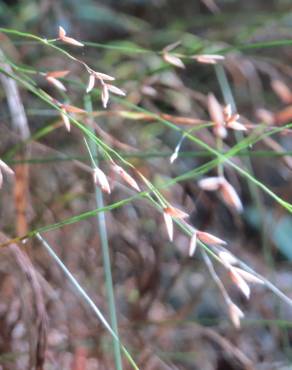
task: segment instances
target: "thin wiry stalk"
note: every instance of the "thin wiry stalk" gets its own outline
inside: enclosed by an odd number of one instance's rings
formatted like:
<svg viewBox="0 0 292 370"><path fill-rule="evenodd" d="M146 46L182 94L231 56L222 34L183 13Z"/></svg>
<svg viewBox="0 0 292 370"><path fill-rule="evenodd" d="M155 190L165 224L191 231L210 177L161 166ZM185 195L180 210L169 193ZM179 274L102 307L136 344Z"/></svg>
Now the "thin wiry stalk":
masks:
<svg viewBox="0 0 292 370"><path fill-rule="evenodd" d="M47 241L37 232L36 237L40 242L42 246L43 246L58 265L71 283L72 283L75 289L78 293L89 306L101 322L106 329L111 335L121 348L122 351L132 366L136 370L140 370L139 368L130 354L120 341L118 337L102 313L93 301L64 264L54 251Z"/></svg>
<svg viewBox="0 0 292 370"><path fill-rule="evenodd" d="M103 262L105 278L105 285L106 287L108 304L109 308L110 320L113 330L119 339L116 311L115 301L112 277L110 256L106 222L105 216L105 212L101 212L96 215L97 218L98 228L102 250ZM123 370L122 361L120 347L119 343L113 338L113 344L116 370ZM91 141L88 143L84 136L84 140L89 153L93 168L98 165L97 157L96 145ZM102 192L100 188L95 184L95 196L97 208L104 208L104 202ZM85 104L85 109L90 112L92 111L92 106L90 97L86 95Z"/></svg>

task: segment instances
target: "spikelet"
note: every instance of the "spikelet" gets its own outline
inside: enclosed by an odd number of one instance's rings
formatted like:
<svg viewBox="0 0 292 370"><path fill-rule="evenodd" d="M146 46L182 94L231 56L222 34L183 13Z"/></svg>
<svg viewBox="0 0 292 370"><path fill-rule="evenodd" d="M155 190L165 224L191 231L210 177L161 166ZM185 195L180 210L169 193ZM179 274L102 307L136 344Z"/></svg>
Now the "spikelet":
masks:
<svg viewBox="0 0 292 370"><path fill-rule="evenodd" d="M66 112L78 114L82 114L86 113L86 111L82 109L72 105L66 104L61 104L61 108L65 110Z"/></svg>
<svg viewBox="0 0 292 370"><path fill-rule="evenodd" d="M189 251L189 255L190 257L194 255L197 247L197 231L194 231L192 236L190 240Z"/></svg>
<svg viewBox="0 0 292 370"><path fill-rule="evenodd" d="M164 210L163 214L164 220L166 227L167 232L170 241L173 241L173 221L171 215L167 213Z"/></svg>
<svg viewBox="0 0 292 370"><path fill-rule="evenodd" d="M238 306L236 305L231 301L228 303L229 316L234 326L238 329L240 328L240 320L244 317L244 313L240 310Z"/></svg>
<svg viewBox="0 0 292 370"><path fill-rule="evenodd" d="M92 71L92 74L98 79L104 81L111 81L115 80L115 77L105 74L100 72Z"/></svg>
<svg viewBox="0 0 292 370"><path fill-rule="evenodd" d="M164 61L176 67L184 69L185 67L184 63L182 61L179 57L173 55L166 52L164 54L163 52L163 57Z"/></svg>
<svg viewBox="0 0 292 370"><path fill-rule="evenodd" d="M271 85L273 89L275 92L284 103L289 104L292 102L292 94L289 88L283 81L279 80L273 80Z"/></svg>
<svg viewBox="0 0 292 370"><path fill-rule="evenodd" d="M123 90L115 86L110 84L106 84L107 88L109 91L110 92L117 95L121 96L125 96L126 94Z"/></svg>
<svg viewBox="0 0 292 370"><path fill-rule="evenodd" d="M208 191L215 191L219 189L222 183L222 177L209 177L199 180L198 184L201 189Z"/></svg>
<svg viewBox="0 0 292 370"><path fill-rule="evenodd" d="M0 160L0 188L2 187L3 181L3 176L2 171L8 174L9 175L14 176L14 172L4 161Z"/></svg>
<svg viewBox="0 0 292 370"><path fill-rule="evenodd" d="M46 77L49 77L60 78L64 77L70 73L70 71L68 70L57 70L59 71L54 71L48 72L46 73Z"/></svg>
<svg viewBox="0 0 292 370"><path fill-rule="evenodd" d="M239 117L240 118L239 114L236 113L232 114L232 112L231 105L229 104L225 106L223 110L223 114L225 122L226 127L234 130L241 131L245 131L247 130L245 126L242 123L238 122Z"/></svg>
<svg viewBox="0 0 292 370"><path fill-rule="evenodd" d="M130 175L121 167L115 164L113 164L112 167L114 171L115 172L122 177L123 180L127 183L133 188L139 192L141 191L140 188L137 183L135 179Z"/></svg>
<svg viewBox="0 0 292 370"><path fill-rule="evenodd" d="M211 54L202 54L200 55L196 55L192 56L192 59L195 59L197 62L207 64L216 64L221 61L225 59L225 57L221 55Z"/></svg>
<svg viewBox="0 0 292 370"><path fill-rule="evenodd" d="M86 89L86 93L89 93L94 88L95 82L95 76L92 74L90 74L88 84Z"/></svg>
<svg viewBox="0 0 292 370"><path fill-rule="evenodd" d="M225 179L223 177L221 185L219 189L221 195L226 204L233 208L239 212L243 212L243 208L242 203L236 191L232 185Z"/></svg>
<svg viewBox="0 0 292 370"><path fill-rule="evenodd" d="M109 91L106 84L102 83L102 90L101 97L102 103L104 108L107 108L107 106L109 99Z"/></svg>
<svg viewBox="0 0 292 370"><path fill-rule="evenodd" d="M71 129L70 120L66 113L65 109L61 109L61 117L65 126L66 129L69 133Z"/></svg>
<svg viewBox="0 0 292 370"><path fill-rule="evenodd" d="M70 132L71 128L70 124L70 120L68 116L67 117L67 113L72 113L83 114L87 112L84 110L74 106L67 104L59 104L59 105L61 109L61 117L64 123L65 127L68 132Z"/></svg>
<svg viewBox="0 0 292 370"><path fill-rule="evenodd" d="M111 193L111 191L109 183L107 178L105 174L100 168L96 167L95 166L93 173L94 182L100 186L102 190L103 191L109 194Z"/></svg>
<svg viewBox="0 0 292 370"><path fill-rule="evenodd" d="M226 245L226 242L223 240L217 237L212 234L205 232L201 231L197 231L197 238L204 243L214 245Z"/></svg>
<svg viewBox="0 0 292 370"><path fill-rule="evenodd" d="M230 266L236 264L238 261L236 257L230 253L226 251L220 251L218 254L218 256L221 260L225 266L229 268Z"/></svg>
<svg viewBox="0 0 292 370"><path fill-rule="evenodd" d="M179 219L183 219L189 217L189 215L188 214L184 212L179 209L172 206L169 206L164 208L164 212L168 214L172 217L179 218Z"/></svg>
<svg viewBox="0 0 292 370"><path fill-rule="evenodd" d="M237 267L233 267L233 270L239 274L246 282L250 283L261 284L265 284L264 281L253 274L250 273L242 269Z"/></svg>
<svg viewBox="0 0 292 370"><path fill-rule="evenodd" d="M227 137L227 131L225 127L224 117L223 113L222 108L215 96L211 93L209 93L207 98L208 108L209 114L214 124L213 131L216 136L219 137L223 139Z"/></svg>
<svg viewBox="0 0 292 370"><path fill-rule="evenodd" d="M232 267L230 267L229 272L231 278L234 283L243 294L248 300L250 297L250 289L248 285L242 276Z"/></svg>
<svg viewBox="0 0 292 370"><path fill-rule="evenodd" d="M65 91L67 90L63 83L61 82L57 79L53 77L49 77L51 76L47 77L46 76L46 80L60 90Z"/></svg>
<svg viewBox="0 0 292 370"><path fill-rule="evenodd" d="M76 46L83 47L84 45L84 44L78 41L73 38L66 36L66 32L64 28L60 26L59 27L59 40L64 41L62 42L67 43Z"/></svg>

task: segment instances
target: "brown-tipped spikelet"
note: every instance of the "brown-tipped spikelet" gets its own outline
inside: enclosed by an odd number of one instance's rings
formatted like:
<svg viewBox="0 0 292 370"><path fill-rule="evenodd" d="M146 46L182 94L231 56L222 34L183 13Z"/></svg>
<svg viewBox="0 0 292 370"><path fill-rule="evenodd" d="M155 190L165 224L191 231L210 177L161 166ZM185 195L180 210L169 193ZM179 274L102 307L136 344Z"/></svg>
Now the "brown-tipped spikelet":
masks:
<svg viewBox="0 0 292 370"><path fill-rule="evenodd" d="M61 78L67 75L70 71L66 71L55 71L46 73L45 76L46 80L60 90L65 91L66 91L66 88L63 83L58 80L58 78Z"/></svg>
<svg viewBox="0 0 292 370"><path fill-rule="evenodd" d="M226 242L223 240L217 237L212 234L205 232L201 231L197 231L197 238L201 241L206 244L217 245L226 245Z"/></svg>
<svg viewBox="0 0 292 370"><path fill-rule="evenodd" d="M164 208L164 212L168 214L173 217L180 218L178 219L183 219L189 217L189 215L183 211L179 209L172 206L169 206Z"/></svg>
<svg viewBox="0 0 292 370"><path fill-rule="evenodd" d="M73 113L82 114L86 113L86 111L77 107L67 104L59 104L59 105L61 109L61 116L66 128L69 133L71 129L70 122L70 120L67 114L69 113Z"/></svg>
<svg viewBox="0 0 292 370"><path fill-rule="evenodd" d="M115 173L116 173L121 176L123 180L127 183L133 188L139 192L140 190L140 188L137 183L135 179L130 175L121 167L115 164L113 164L112 167Z"/></svg>

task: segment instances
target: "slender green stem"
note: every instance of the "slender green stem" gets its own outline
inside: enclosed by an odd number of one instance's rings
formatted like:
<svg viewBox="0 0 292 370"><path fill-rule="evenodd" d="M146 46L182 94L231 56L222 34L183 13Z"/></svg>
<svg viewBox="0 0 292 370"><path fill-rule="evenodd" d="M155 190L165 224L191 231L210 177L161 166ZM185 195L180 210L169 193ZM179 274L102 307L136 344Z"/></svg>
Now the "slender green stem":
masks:
<svg viewBox="0 0 292 370"><path fill-rule="evenodd" d="M110 320L113 330L118 338L119 338L114 292L112 277L110 256L106 222L105 216L105 212L101 212L97 214L97 220L101 246L102 250L103 262L104 269L106 290L110 316ZM88 143L84 136L85 143L89 153L93 168L98 166L97 152L97 148L95 144L92 140ZM115 363L117 370L123 370L122 361L120 347L119 343L113 338L113 343ZM101 189L97 186L95 186L95 194L96 204L98 208L104 208L104 204L103 195ZM88 112L92 112L92 102L88 94L85 98L85 108Z"/></svg>

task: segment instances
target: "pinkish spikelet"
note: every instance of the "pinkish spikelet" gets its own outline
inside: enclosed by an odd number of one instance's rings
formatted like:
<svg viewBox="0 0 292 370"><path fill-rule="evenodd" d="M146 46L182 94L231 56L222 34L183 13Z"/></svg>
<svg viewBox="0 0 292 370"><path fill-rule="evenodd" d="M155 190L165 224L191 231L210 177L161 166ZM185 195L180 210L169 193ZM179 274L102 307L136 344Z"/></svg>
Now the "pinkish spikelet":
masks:
<svg viewBox="0 0 292 370"><path fill-rule="evenodd" d="M139 192L141 191L140 188L137 183L135 179L130 175L121 167L115 164L113 166L114 171L122 177L125 182L126 182L133 188Z"/></svg>
<svg viewBox="0 0 292 370"><path fill-rule="evenodd" d="M61 70L57 71L53 71L49 72L46 73L46 77L50 77L59 78L65 77L66 75L70 73L70 71L68 70Z"/></svg>
<svg viewBox="0 0 292 370"><path fill-rule="evenodd" d="M65 111L71 113L82 114L86 113L86 111L82 109L72 105L66 104L61 104L61 108Z"/></svg>
<svg viewBox="0 0 292 370"><path fill-rule="evenodd" d="M215 135L223 139L227 136L227 131L224 125L225 125L223 111L221 106L215 96L211 93L210 94L209 92L207 101L209 114L214 124L214 131Z"/></svg>
<svg viewBox="0 0 292 370"><path fill-rule="evenodd" d="M169 206L164 208L164 212L168 214L173 217L175 217L181 219L189 217L189 215L188 214L184 212L179 209L172 206Z"/></svg>
<svg viewBox="0 0 292 370"><path fill-rule="evenodd" d="M212 234L205 232L201 231L197 231L197 235L198 239L204 243L214 245L226 245L226 242L223 240L217 237Z"/></svg>
<svg viewBox="0 0 292 370"><path fill-rule="evenodd" d="M236 191L232 185L225 179L224 178L219 189L222 197L226 204L235 209L239 212L243 212L243 207L240 199Z"/></svg>

